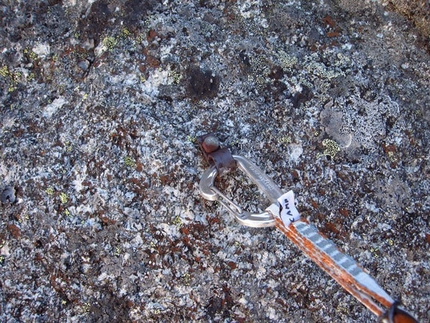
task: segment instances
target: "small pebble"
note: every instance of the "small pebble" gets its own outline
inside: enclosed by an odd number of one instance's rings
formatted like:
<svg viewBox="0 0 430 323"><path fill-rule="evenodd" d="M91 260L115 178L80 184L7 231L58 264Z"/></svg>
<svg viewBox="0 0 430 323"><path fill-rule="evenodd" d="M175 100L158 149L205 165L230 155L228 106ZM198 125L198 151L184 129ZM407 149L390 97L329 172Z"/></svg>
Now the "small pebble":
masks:
<svg viewBox="0 0 430 323"><path fill-rule="evenodd" d="M90 62L87 60L80 60L82 61L78 62L78 67L82 69L83 71L87 71L90 65Z"/></svg>
<svg viewBox="0 0 430 323"><path fill-rule="evenodd" d="M2 192L0 197L0 201L3 203L9 203L11 204L15 202L16 201L15 192L14 188L11 186L7 186Z"/></svg>

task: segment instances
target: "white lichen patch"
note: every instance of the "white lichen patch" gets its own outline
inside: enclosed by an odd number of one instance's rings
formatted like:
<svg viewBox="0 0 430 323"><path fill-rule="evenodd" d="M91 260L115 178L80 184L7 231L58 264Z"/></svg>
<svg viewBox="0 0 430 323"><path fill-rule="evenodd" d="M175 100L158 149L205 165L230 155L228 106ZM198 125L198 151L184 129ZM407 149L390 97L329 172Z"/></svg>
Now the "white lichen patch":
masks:
<svg viewBox="0 0 430 323"><path fill-rule="evenodd" d="M50 45L47 43L40 43L35 46L34 46L32 50L39 58L43 59L50 55L51 49L50 50Z"/></svg>
<svg viewBox="0 0 430 323"><path fill-rule="evenodd" d="M45 116L43 117L50 118L67 103L67 101L64 97L61 97L54 99L54 101L46 106L43 110L43 114Z"/></svg>
<svg viewBox="0 0 430 323"><path fill-rule="evenodd" d="M149 96L154 96L158 95L160 85L164 85L173 83L173 79L171 78L168 70L157 69L152 73L146 81L145 80L141 86L140 86L142 91Z"/></svg>
<svg viewBox="0 0 430 323"><path fill-rule="evenodd" d="M288 154L289 158L292 162L296 163L298 162L300 157L303 153L303 148L301 144L290 144L287 146L288 150Z"/></svg>
<svg viewBox="0 0 430 323"><path fill-rule="evenodd" d="M16 119L14 118L4 118L1 122L1 131L4 132L11 128L15 123Z"/></svg>
<svg viewBox="0 0 430 323"><path fill-rule="evenodd" d="M10 249L8 244L6 243L4 243L1 247L0 251L0 255L4 256L6 257L10 255Z"/></svg>
<svg viewBox="0 0 430 323"><path fill-rule="evenodd" d="M277 57L280 63L281 67L285 69L286 70L288 70L292 68L298 63L298 59L296 56L289 54L286 52L282 50L276 53Z"/></svg>

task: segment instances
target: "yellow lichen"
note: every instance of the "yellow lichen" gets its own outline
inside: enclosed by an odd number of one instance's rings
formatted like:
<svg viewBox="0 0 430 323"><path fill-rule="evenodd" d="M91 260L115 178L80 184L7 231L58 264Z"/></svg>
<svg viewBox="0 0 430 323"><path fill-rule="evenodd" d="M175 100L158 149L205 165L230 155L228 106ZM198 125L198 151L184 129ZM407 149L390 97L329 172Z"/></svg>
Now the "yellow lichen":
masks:
<svg viewBox="0 0 430 323"><path fill-rule="evenodd" d="M48 195L52 195L54 193L54 189L52 187L48 187L45 191Z"/></svg>
<svg viewBox="0 0 430 323"><path fill-rule="evenodd" d="M179 83L182 78L182 74L175 70L173 70L169 72L169 76L172 77L174 85L175 84L179 84Z"/></svg>
<svg viewBox="0 0 430 323"><path fill-rule="evenodd" d="M117 39L111 36L108 36L103 39L103 45L110 51L114 50L113 49L117 44Z"/></svg>
<svg viewBox="0 0 430 323"><path fill-rule="evenodd" d="M8 92L12 92L16 90L17 88L18 81L20 80L22 76L21 72L16 71L12 71L6 66L4 66L0 68L0 76L6 79L8 82L9 83Z"/></svg>
<svg viewBox="0 0 430 323"><path fill-rule="evenodd" d="M340 148L339 145L333 140L329 139L325 139L322 141L322 145L326 148L322 154L322 156L329 156L333 159L340 150Z"/></svg>
<svg viewBox="0 0 430 323"><path fill-rule="evenodd" d="M60 197L59 195L61 203L64 204L68 202L68 197L66 193L65 194L64 192L60 193Z"/></svg>
<svg viewBox="0 0 430 323"><path fill-rule="evenodd" d="M282 136L284 137L280 137L278 140L278 143L281 144L290 144L292 142L292 138L289 136Z"/></svg>
<svg viewBox="0 0 430 323"><path fill-rule="evenodd" d="M33 61L38 59L38 55L32 50L28 48L25 48L23 52L30 60L34 60Z"/></svg>
<svg viewBox="0 0 430 323"><path fill-rule="evenodd" d="M183 224L181 218L178 216L177 215L173 221L173 224L177 226L178 228L182 227Z"/></svg>
<svg viewBox="0 0 430 323"><path fill-rule="evenodd" d="M124 159L124 162L125 166L132 168L135 168L136 164L136 162L132 157L128 156L127 155Z"/></svg>
<svg viewBox="0 0 430 323"><path fill-rule="evenodd" d="M0 76L4 77L8 77L9 75L9 70L7 66L4 66L0 68Z"/></svg>
<svg viewBox="0 0 430 323"><path fill-rule="evenodd" d="M131 32L126 28L123 28L121 31L121 37L126 38L130 36L131 36Z"/></svg>
<svg viewBox="0 0 430 323"><path fill-rule="evenodd" d="M197 143L197 138L195 136L187 135L187 141L193 143Z"/></svg>

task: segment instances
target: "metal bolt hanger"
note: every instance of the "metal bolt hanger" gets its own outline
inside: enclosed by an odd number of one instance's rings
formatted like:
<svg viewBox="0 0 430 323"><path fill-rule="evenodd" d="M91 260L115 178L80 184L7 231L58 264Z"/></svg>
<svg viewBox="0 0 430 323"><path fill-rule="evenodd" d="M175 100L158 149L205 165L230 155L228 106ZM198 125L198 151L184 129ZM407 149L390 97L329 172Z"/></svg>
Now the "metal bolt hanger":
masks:
<svg viewBox="0 0 430 323"><path fill-rule="evenodd" d="M259 168L246 158L238 155L234 155L226 148L221 148L219 139L212 133L196 138L206 159L211 165L202 175L199 186L201 194L205 199L212 201L219 201L236 219L241 224L252 227L264 227L275 226L286 236L303 252L342 286L346 290L377 316L384 323L417 323L419 322L408 313L399 307L399 303L384 291L373 278L362 269L355 260L340 251L331 240L327 239L314 225L301 217L295 206L293 190L285 193ZM217 176L221 176L227 172L237 168L244 172L268 198L272 204L263 213L255 214L246 211L215 187L214 181Z"/></svg>

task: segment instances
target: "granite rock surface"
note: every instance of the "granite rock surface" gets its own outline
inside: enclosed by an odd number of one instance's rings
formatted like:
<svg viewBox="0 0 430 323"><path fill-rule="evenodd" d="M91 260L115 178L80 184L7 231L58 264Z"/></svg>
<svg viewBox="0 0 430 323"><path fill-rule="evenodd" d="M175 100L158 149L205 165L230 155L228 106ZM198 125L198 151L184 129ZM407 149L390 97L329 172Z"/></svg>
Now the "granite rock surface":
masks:
<svg viewBox="0 0 430 323"><path fill-rule="evenodd" d="M425 1L368 1L242 0L231 1L49 0L20 1L4 0L0 5L0 268L0 321L7 322L374 322L378 319L317 267L275 228L256 229L239 225L220 204L201 199L198 187L200 176L208 166L196 144L196 136L215 131L224 146L256 163L285 191L292 189L296 194L298 211L348 254L359 262L379 284L422 322L430 322L430 193L430 52ZM231 173L216 182L222 190L250 211L264 210L268 203L242 173Z"/></svg>

